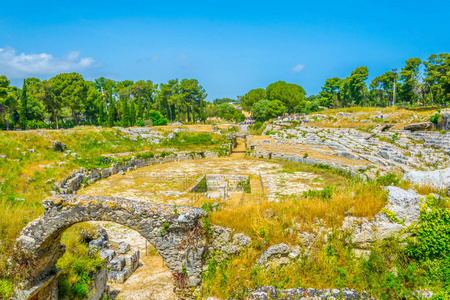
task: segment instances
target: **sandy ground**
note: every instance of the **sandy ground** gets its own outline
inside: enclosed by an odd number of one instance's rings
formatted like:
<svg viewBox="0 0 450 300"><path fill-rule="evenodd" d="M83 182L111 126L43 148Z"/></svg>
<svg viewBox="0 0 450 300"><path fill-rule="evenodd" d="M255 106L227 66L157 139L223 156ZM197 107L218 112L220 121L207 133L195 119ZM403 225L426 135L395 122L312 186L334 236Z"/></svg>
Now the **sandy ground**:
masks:
<svg viewBox="0 0 450 300"><path fill-rule="evenodd" d="M145 167L122 175L115 175L100 181L79 191L79 195L97 195L121 197L143 201L151 201L157 203L168 203L186 205L199 205L199 195L187 192L196 179L206 174L236 174L249 175L251 179L252 193L242 196L242 192L232 194L230 199L223 201L232 205L264 197L265 199L274 200L281 198L285 195L298 194L305 190L317 188L321 180L320 176L305 172L283 173L281 163L245 158L245 143L240 139L236 152L231 157L169 163ZM162 257L149 245L148 250L148 256L145 255L145 239L135 231L113 223L100 222L107 230L110 238L123 240L129 243L131 247L141 251L141 265L135 273L123 284L110 284L112 294L117 299L176 299L173 290L173 280L169 269L163 265ZM264 186L264 193L262 193L261 178Z"/></svg>

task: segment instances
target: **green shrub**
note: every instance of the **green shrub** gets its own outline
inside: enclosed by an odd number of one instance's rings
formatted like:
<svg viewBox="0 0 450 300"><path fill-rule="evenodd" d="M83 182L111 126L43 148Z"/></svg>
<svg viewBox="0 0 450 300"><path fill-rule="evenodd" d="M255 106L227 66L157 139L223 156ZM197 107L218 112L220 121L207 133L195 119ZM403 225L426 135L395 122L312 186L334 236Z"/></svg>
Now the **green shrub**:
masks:
<svg viewBox="0 0 450 300"><path fill-rule="evenodd" d="M440 113L436 113L430 117L430 122L435 123L433 124L437 124L442 116Z"/></svg>
<svg viewBox="0 0 450 300"><path fill-rule="evenodd" d="M439 201L433 197L427 197L426 202L422 205L418 224L414 227L415 239L410 241L408 248L408 255L417 259L432 259L448 257L450 256L450 209L438 207Z"/></svg>
<svg viewBox="0 0 450 300"><path fill-rule="evenodd" d="M253 125L252 129L255 130L255 131L260 129L263 125L263 123L259 121L257 122Z"/></svg>
<svg viewBox="0 0 450 300"><path fill-rule="evenodd" d="M145 122L141 119L139 119L136 123L136 125L140 127L144 127L145 126Z"/></svg>
<svg viewBox="0 0 450 300"><path fill-rule="evenodd" d="M77 158L75 161L78 165L87 169L100 168L105 168L111 166L116 160L110 157L100 156L95 156L97 157L84 158L86 159Z"/></svg>
<svg viewBox="0 0 450 300"><path fill-rule="evenodd" d="M398 185L400 182L400 177L393 173L389 173L385 175L377 178L376 181L377 184L384 186L394 185Z"/></svg>

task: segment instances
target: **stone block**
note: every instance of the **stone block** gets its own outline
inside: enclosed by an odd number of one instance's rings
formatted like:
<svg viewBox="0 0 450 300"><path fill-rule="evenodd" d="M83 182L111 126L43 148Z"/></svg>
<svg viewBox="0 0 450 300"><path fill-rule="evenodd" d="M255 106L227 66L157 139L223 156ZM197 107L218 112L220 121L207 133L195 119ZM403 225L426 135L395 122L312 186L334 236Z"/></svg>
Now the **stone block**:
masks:
<svg viewBox="0 0 450 300"><path fill-rule="evenodd" d="M108 280L112 282L120 283L124 283L129 277L131 274L130 270L129 268L125 268L125 269L121 271L117 271L109 272L108 276Z"/></svg>
<svg viewBox="0 0 450 300"><path fill-rule="evenodd" d="M117 257L113 258L110 262L112 272L113 271L122 271L125 266L125 261L124 257L120 256L121 257Z"/></svg>
<svg viewBox="0 0 450 300"><path fill-rule="evenodd" d="M100 257L105 260L111 261L114 257L116 254L117 253L113 250L105 249L101 249L99 252Z"/></svg>
<svg viewBox="0 0 450 300"><path fill-rule="evenodd" d="M130 245L127 243L122 241L122 242L119 243L118 248L118 252L119 254L123 254L127 253L130 249Z"/></svg>
<svg viewBox="0 0 450 300"><path fill-rule="evenodd" d="M110 176L110 169L103 169L101 172L101 177L102 179L106 178Z"/></svg>
<svg viewBox="0 0 450 300"><path fill-rule="evenodd" d="M100 239L93 240L90 242L89 243L89 248L91 249L95 248L99 250L103 248L104 244L104 241L106 241L102 238L98 238Z"/></svg>

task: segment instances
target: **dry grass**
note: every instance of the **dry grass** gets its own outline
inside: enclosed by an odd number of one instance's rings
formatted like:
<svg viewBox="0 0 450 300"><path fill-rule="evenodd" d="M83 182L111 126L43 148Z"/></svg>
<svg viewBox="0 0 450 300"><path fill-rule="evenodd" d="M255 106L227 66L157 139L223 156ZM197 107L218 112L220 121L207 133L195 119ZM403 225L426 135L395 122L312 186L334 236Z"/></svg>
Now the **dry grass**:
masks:
<svg viewBox="0 0 450 300"><path fill-rule="evenodd" d="M385 191L375 184L353 183L352 184L335 188L330 198L323 197L319 194L314 196L296 196L282 202L272 202L254 203L248 202L242 206L230 206L213 214L212 219L213 224L231 228L237 232L242 232L250 236L257 242L264 242L270 245L282 242L293 243L299 242L297 232L312 230L319 224L329 228L335 229L340 227L347 212L356 217L372 218L387 202L387 195Z"/></svg>

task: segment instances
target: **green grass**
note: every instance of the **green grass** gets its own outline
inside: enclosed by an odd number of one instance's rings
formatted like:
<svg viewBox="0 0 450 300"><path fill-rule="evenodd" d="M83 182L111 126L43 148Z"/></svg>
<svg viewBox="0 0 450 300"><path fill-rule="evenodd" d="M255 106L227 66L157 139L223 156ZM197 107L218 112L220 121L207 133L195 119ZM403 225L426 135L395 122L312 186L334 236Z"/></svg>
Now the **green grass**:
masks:
<svg viewBox="0 0 450 300"><path fill-rule="evenodd" d="M55 182L67 177L74 170L83 167L88 169L109 167L113 163L128 159L137 152L142 152L137 158L149 158L154 156L158 147L167 147L163 144L155 145L145 139L132 140L117 129L85 127L79 127L70 130L41 130L21 132L6 132L0 131L0 154L6 156L7 160L0 158L0 239L3 249L0 253L0 296L9 294L9 287L22 279L27 274L21 271L14 275L8 273L6 269L8 257L13 253L13 246L22 229L30 222L40 216L44 211L40 201L49 196ZM213 135L202 133L181 133L172 145L184 150L211 150L220 152L220 144L224 143L224 139L219 135ZM64 153L52 150L53 141L63 142L67 147ZM130 153L129 157L118 159L102 156L106 154L125 153ZM160 155L164 156L172 153L163 151ZM28 150L34 148L34 153ZM77 259L73 258L75 263Z"/></svg>
<svg viewBox="0 0 450 300"><path fill-rule="evenodd" d="M215 253L207 262L208 267L203 276L203 297L216 296L227 298L243 299L249 291L259 286L272 286L282 289L298 287L319 289L324 288L350 288L360 292L365 291L377 299L412 299L414 290L431 290L435 295L433 299L450 299L450 263L449 249L450 230L449 199L437 200L429 196L426 206L423 206L420 221L409 228L409 232L417 238L392 237L369 245L367 255L356 255L354 244L350 243L349 234L336 228L329 232L326 242L321 235L305 253L306 248L302 247L302 254L285 267L261 267L255 262L270 245L281 242L276 238L284 231L271 233L285 221L293 218L292 212L296 206L302 206L302 203L283 203L291 207L280 214L276 208L279 204L272 205L270 209L272 213L270 227L257 229L256 235L252 235L252 244L238 255L224 257L221 253ZM215 215L222 212L215 212L211 215L213 222L218 220ZM234 218L239 220L239 212L234 212ZM285 237L281 241L289 243L289 239ZM303 210L303 215L308 214L307 210ZM254 213L252 218L258 218ZM309 209L311 204L307 203Z"/></svg>

